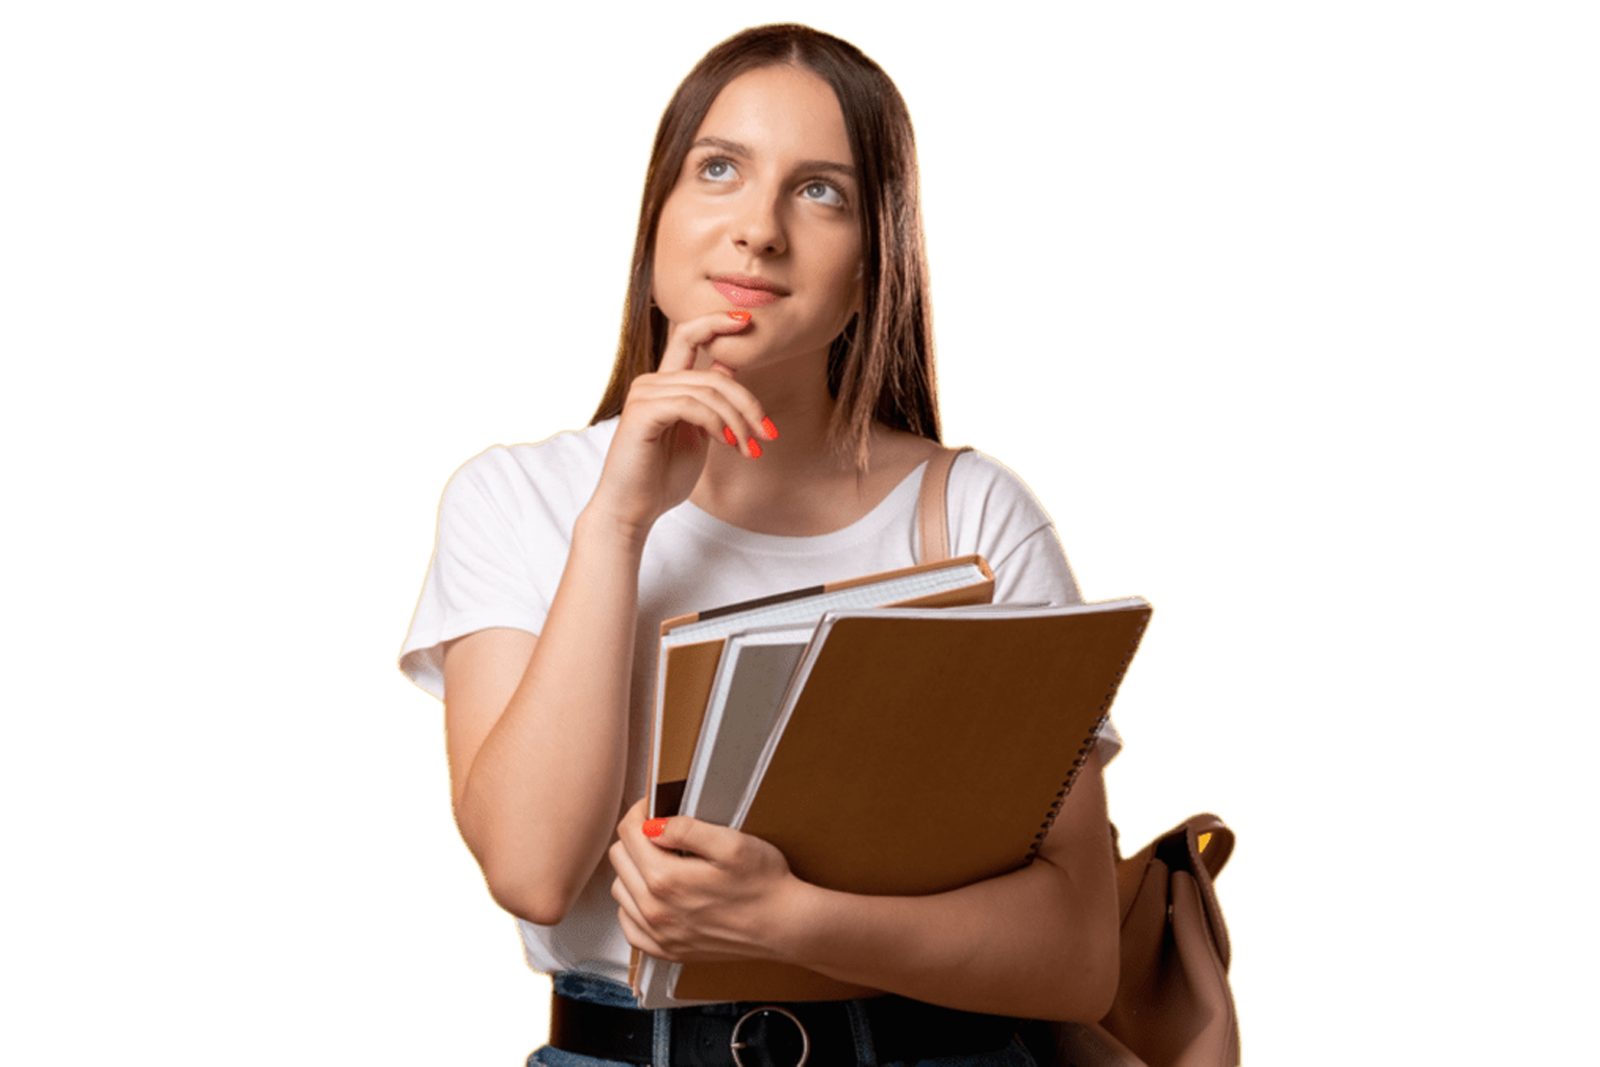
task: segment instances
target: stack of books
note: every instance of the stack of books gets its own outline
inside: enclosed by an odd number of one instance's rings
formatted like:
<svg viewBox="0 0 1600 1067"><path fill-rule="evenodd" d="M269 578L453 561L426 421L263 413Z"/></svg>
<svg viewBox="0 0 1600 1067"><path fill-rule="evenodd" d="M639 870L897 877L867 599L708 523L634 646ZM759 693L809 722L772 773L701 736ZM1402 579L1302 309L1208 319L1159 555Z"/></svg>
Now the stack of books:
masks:
<svg viewBox="0 0 1600 1067"><path fill-rule="evenodd" d="M668 621L662 627L650 791L652 816L684 815L740 829L778 846L799 878L828 888L866 894L921 895L955 889L1030 863L1093 745L1151 613L1142 598L1055 607L992 605L993 574L981 557L970 556L748 602ZM874 993L801 968L766 961L676 964L635 953L631 982L643 1008L721 1001L837 999Z"/></svg>

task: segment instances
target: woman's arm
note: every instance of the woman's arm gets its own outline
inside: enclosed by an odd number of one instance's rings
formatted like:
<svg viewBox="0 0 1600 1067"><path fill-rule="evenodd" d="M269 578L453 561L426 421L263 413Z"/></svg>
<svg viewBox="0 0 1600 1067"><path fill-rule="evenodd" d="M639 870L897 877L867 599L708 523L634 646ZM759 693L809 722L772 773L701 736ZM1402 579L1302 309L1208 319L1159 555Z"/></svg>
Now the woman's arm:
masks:
<svg viewBox="0 0 1600 1067"><path fill-rule="evenodd" d="M762 958L796 963L839 979L953 1007L1017 1016L1094 1021L1104 1016L1114 995L1118 976L1118 916L1114 867L1100 761L1091 755L1034 863L1023 869L955 891L923 897L872 897L827 891L795 879L777 849L745 834L684 818L671 819L653 841L643 835L642 807L631 810L611 855L619 875L613 889L630 943L659 958L679 960Z"/></svg>
<svg viewBox="0 0 1600 1067"><path fill-rule="evenodd" d="M594 495L576 521L569 555L540 635L493 628L466 635L447 646L444 662L447 743L455 816L464 839L484 871L492 896L507 910L534 923L558 923L602 858L622 805L639 568L646 536L659 516L688 496L703 466L709 440L722 440L725 426L745 441L760 433L764 413L753 395L722 374L691 370L699 346L747 324L715 314L674 328L658 372L637 378L629 394Z"/></svg>
<svg viewBox="0 0 1600 1067"><path fill-rule="evenodd" d="M509 912L535 923L557 923L601 859L622 799L639 548L586 513L577 520L571 551L541 636L504 628L479 631L453 642L445 653L446 733L455 816L462 836L483 870L492 897Z"/></svg>

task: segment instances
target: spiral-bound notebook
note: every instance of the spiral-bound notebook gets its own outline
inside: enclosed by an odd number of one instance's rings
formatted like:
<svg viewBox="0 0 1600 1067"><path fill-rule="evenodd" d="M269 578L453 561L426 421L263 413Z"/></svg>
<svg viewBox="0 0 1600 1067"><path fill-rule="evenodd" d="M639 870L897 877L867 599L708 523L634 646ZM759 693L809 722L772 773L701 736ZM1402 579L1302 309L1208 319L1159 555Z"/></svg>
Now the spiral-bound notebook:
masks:
<svg viewBox="0 0 1600 1067"><path fill-rule="evenodd" d="M952 889L1021 867L1031 860L1092 746L1150 616L1147 602L1136 598L1097 604L966 613L959 609L883 609L826 615L790 683L782 713L736 824L781 848L798 877L829 888L877 895L922 895ZM801 968L762 962L674 964L667 976L672 1002L838 999L868 992Z"/></svg>
<svg viewBox="0 0 1600 1067"><path fill-rule="evenodd" d="M649 785L652 816L669 816L677 813L726 640L730 635L757 628L800 623L813 626L825 611L890 605L926 607L987 603L993 595L993 574L986 562L974 554L787 592L663 621Z"/></svg>

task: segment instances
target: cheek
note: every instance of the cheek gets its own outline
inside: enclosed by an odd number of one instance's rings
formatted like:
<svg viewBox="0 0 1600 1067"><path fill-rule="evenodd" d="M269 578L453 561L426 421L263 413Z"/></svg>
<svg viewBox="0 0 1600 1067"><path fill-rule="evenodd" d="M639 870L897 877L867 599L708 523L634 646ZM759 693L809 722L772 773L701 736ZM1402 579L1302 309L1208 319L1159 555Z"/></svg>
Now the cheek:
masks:
<svg viewBox="0 0 1600 1067"><path fill-rule="evenodd" d="M686 216L679 192L673 191L664 202L656 224L656 254L659 258L665 250L669 251L681 244L685 230Z"/></svg>
<svg viewBox="0 0 1600 1067"><path fill-rule="evenodd" d="M652 257L652 274L651 297L659 306L664 300L670 301L681 284L681 276L685 260L683 235L680 225L670 212L664 212L658 222Z"/></svg>
<svg viewBox="0 0 1600 1067"><path fill-rule="evenodd" d="M831 307L828 326L831 335L836 336L848 327L852 319L860 313L862 307L863 293L862 277L857 267L850 266L836 277L835 299Z"/></svg>
<svg viewBox="0 0 1600 1067"><path fill-rule="evenodd" d="M670 214L664 212L660 218L657 225L652 256L653 261L652 265L659 280L664 270L669 269L676 256L678 241L677 228Z"/></svg>
<svg viewBox="0 0 1600 1067"><path fill-rule="evenodd" d="M657 222L652 262L654 295L657 299L690 286L705 262L705 254L716 225L701 212L688 209L669 197Z"/></svg>
<svg viewBox="0 0 1600 1067"><path fill-rule="evenodd" d="M858 251L846 257L846 264L840 272L839 283L844 302L852 314L859 312L862 304L864 287L864 262Z"/></svg>

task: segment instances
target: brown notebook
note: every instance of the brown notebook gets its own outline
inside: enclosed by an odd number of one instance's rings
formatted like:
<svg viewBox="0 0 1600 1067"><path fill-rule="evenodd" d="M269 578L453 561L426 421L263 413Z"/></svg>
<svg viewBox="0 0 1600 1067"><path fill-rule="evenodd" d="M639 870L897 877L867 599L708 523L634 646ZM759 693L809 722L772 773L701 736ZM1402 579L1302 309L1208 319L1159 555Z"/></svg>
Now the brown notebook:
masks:
<svg viewBox="0 0 1600 1067"><path fill-rule="evenodd" d="M1094 742L1151 613L1148 604L1137 598L1094 605L975 613L890 610L829 615L790 686L786 715L763 775L748 800L741 828L780 847L798 877L829 888L872 895L921 895L948 890L1019 868L1032 859ZM672 1001L835 999L861 995L864 990L794 966L741 962L678 965Z"/></svg>
<svg viewBox="0 0 1600 1067"><path fill-rule="evenodd" d="M840 608L887 605L929 607L987 603L993 595L993 572L980 556L970 555L788 592L668 620L662 624L662 644L658 664L654 751L648 788L653 818L677 813L726 637L734 632L759 626L816 621L826 611Z"/></svg>

